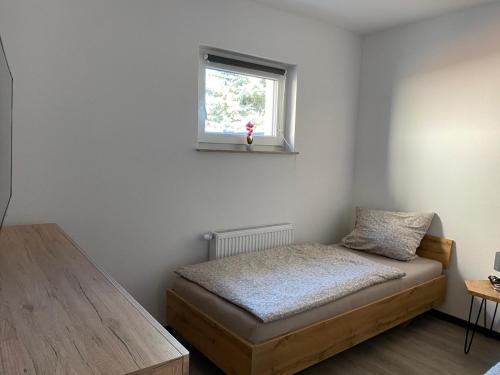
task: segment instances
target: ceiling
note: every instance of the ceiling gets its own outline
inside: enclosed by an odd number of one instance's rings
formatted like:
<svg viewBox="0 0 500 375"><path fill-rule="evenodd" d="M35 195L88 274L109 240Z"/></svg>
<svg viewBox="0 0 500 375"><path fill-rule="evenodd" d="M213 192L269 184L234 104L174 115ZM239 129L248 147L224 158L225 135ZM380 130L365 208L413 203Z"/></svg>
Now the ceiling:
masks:
<svg viewBox="0 0 500 375"><path fill-rule="evenodd" d="M494 2L499 0L251 0L253 1L296 13L320 19L359 33L368 33L427 18L480 4Z"/></svg>

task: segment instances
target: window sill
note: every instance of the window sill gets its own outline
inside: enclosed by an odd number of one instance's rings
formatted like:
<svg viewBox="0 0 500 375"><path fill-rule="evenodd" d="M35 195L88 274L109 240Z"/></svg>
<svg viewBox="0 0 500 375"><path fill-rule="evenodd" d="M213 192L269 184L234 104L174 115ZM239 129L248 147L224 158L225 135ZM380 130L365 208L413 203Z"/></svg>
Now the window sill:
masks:
<svg viewBox="0 0 500 375"><path fill-rule="evenodd" d="M253 145L249 148L243 144L234 144L212 143L207 143L201 142L197 144L196 151L203 152L213 152L236 153L259 154L270 154L293 155L297 155L300 153L295 151L290 151L286 149L281 146L259 145Z"/></svg>

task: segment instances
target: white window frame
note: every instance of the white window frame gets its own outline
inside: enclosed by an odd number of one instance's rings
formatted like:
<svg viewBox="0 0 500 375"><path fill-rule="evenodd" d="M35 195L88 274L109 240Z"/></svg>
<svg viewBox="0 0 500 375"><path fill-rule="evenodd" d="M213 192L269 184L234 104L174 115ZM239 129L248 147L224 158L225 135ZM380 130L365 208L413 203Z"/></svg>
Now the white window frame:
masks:
<svg viewBox="0 0 500 375"><path fill-rule="evenodd" d="M258 145L284 146L285 142L285 120L286 114L285 110L286 84L287 80L286 73L283 75L257 70L212 62L207 60L207 54L212 53L218 56L227 57L232 59L274 67L287 70L285 66L255 58L243 57L241 55L217 50L207 49L201 48L200 53L198 95L198 142L205 143L234 144L246 144L246 135L230 135L209 133L205 132L205 122L206 118L205 99L206 83L205 85L206 69L208 68L250 75L263 78L275 80L277 88L275 92L275 96L276 109L274 115L274 126L276 134L273 136L254 136L253 144Z"/></svg>

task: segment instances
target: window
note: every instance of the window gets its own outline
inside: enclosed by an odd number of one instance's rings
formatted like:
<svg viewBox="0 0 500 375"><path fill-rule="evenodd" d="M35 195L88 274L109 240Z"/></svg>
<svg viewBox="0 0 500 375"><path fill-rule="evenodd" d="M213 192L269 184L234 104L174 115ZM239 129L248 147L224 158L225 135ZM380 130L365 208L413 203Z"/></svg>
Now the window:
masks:
<svg viewBox="0 0 500 375"><path fill-rule="evenodd" d="M221 51L201 48L200 53L199 101L199 119L198 142L241 144L246 143L246 124L251 121L254 125L254 144L261 145L283 146L286 142L285 129L286 115L285 111L287 71L285 66L259 59L239 55Z"/></svg>

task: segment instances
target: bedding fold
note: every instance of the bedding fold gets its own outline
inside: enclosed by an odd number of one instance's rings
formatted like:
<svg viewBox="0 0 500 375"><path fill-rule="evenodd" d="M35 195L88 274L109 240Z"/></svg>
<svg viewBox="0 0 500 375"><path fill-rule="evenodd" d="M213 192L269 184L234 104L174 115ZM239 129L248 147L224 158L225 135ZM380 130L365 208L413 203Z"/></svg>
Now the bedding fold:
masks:
<svg viewBox="0 0 500 375"><path fill-rule="evenodd" d="M384 265L354 254L340 245L324 245L317 243L305 243L239 255L179 268L176 273L213 293L246 310L262 321L269 322L287 317L325 304L374 285L405 276L405 273L397 268Z"/></svg>

